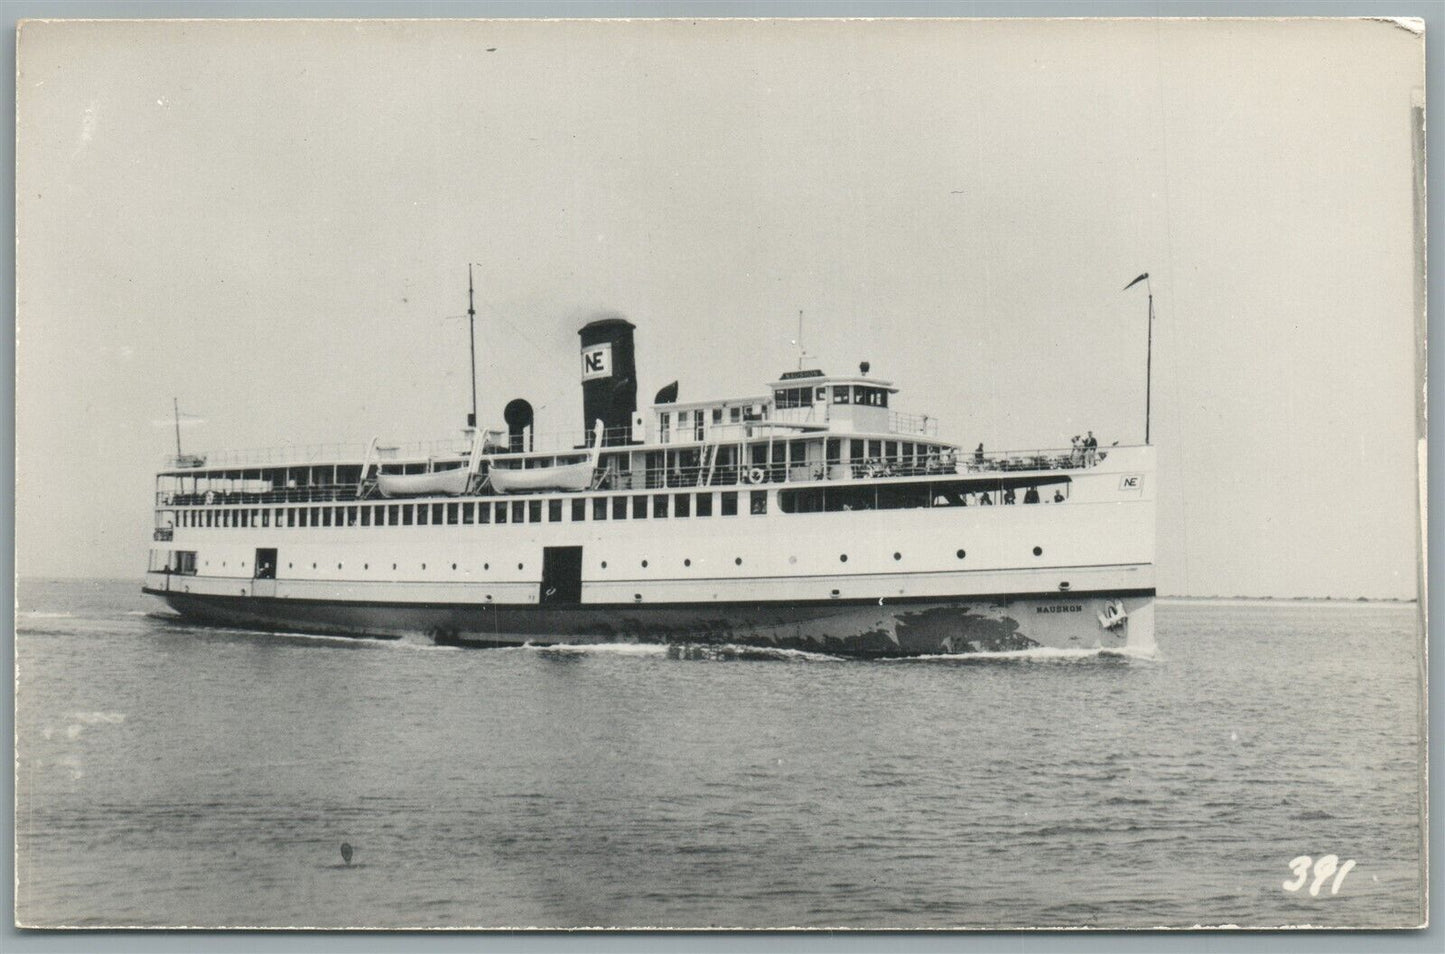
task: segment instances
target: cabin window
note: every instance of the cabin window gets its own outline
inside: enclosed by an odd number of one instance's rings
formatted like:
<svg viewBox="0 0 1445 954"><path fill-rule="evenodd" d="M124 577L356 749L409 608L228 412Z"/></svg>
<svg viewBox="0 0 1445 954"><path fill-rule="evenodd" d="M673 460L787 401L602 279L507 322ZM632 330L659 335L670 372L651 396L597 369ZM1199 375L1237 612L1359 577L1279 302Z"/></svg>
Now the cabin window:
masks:
<svg viewBox="0 0 1445 954"><path fill-rule="evenodd" d="M890 460L897 460L898 454L898 442L894 441L889 441L884 443L884 456Z"/></svg>
<svg viewBox="0 0 1445 954"><path fill-rule="evenodd" d="M196 575L197 571L196 566L196 551L176 551L175 554L176 561L175 572L182 575Z"/></svg>
<svg viewBox="0 0 1445 954"><path fill-rule="evenodd" d="M627 513L627 498L619 496L612 498L612 518L616 520L626 519Z"/></svg>
<svg viewBox="0 0 1445 954"><path fill-rule="evenodd" d="M738 508L737 492L733 491L725 491L720 494L721 498L721 508L720 513L724 516L732 516L737 514Z"/></svg>
<svg viewBox="0 0 1445 954"><path fill-rule="evenodd" d="M833 395L833 403L841 405L850 404L850 390L848 386L842 385L835 385L832 387Z"/></svg>
<svg viewBox="0 0 1445 954"><path fill-rule="evenodd" d="M414 505L410 504L405 504L401 506L402 525L407 526L413 525L414 521Z"/></svg>
<svg viewBox="0 0 1445 954"><path fill-rule="evenodd" d="M428 525L429 507L425 504L418 504L416 507L416 521L417 525Z"/></svg>
<svg viewBox="0 0 1445 954"><path fill-rule="evenodd" d="M287 522L289 526L294 527L298 526L297 508L287 508Z"/></svg>
<svg viewBox="0 0 1445 954"><path fill-rule="evenodd" d="M527 501L528 509L528 522L535 523L541 522L542 518L542 502L538 500Z"/></svg>
<svg viewBox="0 0 1445 954"><path fill-rule="evenodd" d="M213 516L212 512L207 511L204 516L204 527L212 527L212 520Z"/></svg>
<svg viewBox="0 0 1445 954"><path fill-rule="evenodd" d="M666 518L668 515L668 503L669 497L665 494L653 496L653 509L652 516L655 518Z"/></svg>
<svg viewBox="0 0 1445 954"><path fill-rule="evenodd" d="M648 514L648 498L644 496L637 496L632 498L632 517L635 519L645 519Z"/></svg>
<svg viewBox="0 0 1445 954"><path fill-rule="evenodd" d="M508 515L508 504L505 502L497 502L494 506L494 522L499 525L507 523Z"/></svg>
<svg viewBox="0 0 1445 954"><path fill-rule="evenodd" d="M585 521L586 511L586 499L578 498L571 499L571 520L574 522L581 522Z"/></svg>
<svg viewBox="0 0 1445 954"><path fill-rule="evenodd" d="M475 523L475 515L476 505L472 502L466 502L461 505L461 521L463 524L470 525Z"/></svg>
<svg viewBox="0 0 1445 954"><path fill-rule="evenodd" d="M675 516L684 518L690 516L690 503L691 499L689 494L683 493L674 495L674 500L673 507Z"/></svg>
<svg viewBox="0 0 1445 954"><path fill-rule="evenodd" d="M593 498L593 521L606 520L608 515L607 508L607 498L603 497Z"/></svg>
<svg viewBox="0 0 1445 954"><path fill-rule="evenodd" d="M487 524L491 522L492 510L492 504L485 502L479 502L477 505L477 522L480 524Z"/></svg>
<svg viewBox="0 0 1445 954"><path fill-rule="evenodd" d="M432 505L431 524L442 524L443 520L443 511L444 505L441 503L436 503Z"/></svg>
<svg viewBox="0 0 1445 954"><path fill-rule="evenodd" d="M851 439L849 442L849 460L853 462L860 462L865 459L864 446L864 441L857 439Z"/></svg>
<svg viewBox="0 0 1445 954"><path fill-rule="evenodd" d="M460 505L457 503L446 503L446 523L453 526L459 522L459 515Z"/></svg>
<svg viewBox="0 0 1445 954"><path fill-rule="evenodd" d="M399 519L400 505L393 504L387 506L387 523L390 527L399 525Z"/></svg>
<svg viewBox="0 0 1445 954"><path fill-rule="evenodd" d="M750 513L753 515L762 515L767 513L767 491L754 490L750 492Z"/></svg>
<svg viewBox="0 0 1445 954"><path fill-rule="evenodd" d="M697 493L695 513L699 517L708 517L712 515L713 511L713 495L711 492Z"/></svg>
<svg viewBox="0 0 1445 954"><path fill-rule="evenodd" d="M524 501L513 501L511 505L511 522L515 524L524 522Z"/></svg>
<svg viewBox="0 0 1445 954"><path fill-rule="evenodd" d="M359 521L358 506L349 506L346 508L347 522L347 526L357 526Z"/></svg>
<svg viewBox="0 0 1445 954"><path fill-rule="evenodd" d="M563 518L563 501L559 499L553 499L548 501L548 518L549 522L560 522Z"/></svg>
<svg viewBox="0 0 1445 954"><path fill-rule="evenodd" d="M723 410L720 406L716 408L713 408L711 413L712 423L720 425L723 419Z"/></svg>
<svg viewBox="0 0 1445 954"><path fill-rule="evenodd" d="M739 423L742 419L742 408L734 406L729 409L729 418L731 423Z"/></svg>
<svg viewBox="0 0 1445 954"><path fill-rule="evenodd" d="M370 506L365 506L361 508L360 515L360 526L367 527L371 525L372 514L373 508Z"/></svg>

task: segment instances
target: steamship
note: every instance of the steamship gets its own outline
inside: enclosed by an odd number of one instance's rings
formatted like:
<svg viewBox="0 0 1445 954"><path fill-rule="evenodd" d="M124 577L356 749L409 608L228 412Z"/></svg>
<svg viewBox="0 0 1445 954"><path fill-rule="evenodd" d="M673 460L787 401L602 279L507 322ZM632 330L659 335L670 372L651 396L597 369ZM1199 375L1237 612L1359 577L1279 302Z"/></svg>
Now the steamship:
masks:
<svg viewBox="0 0 1445 954"><path fill-rule="evenodd" d="M1115 650L1153 643L1154 453L1149 445L985 453L939 439L937 418L899 413L896 388L861 364L856 374L803 369L783 373L760 395L683 402L674 383L639 413L632 323L611 317L580 328L584 428L550 440L535 432L530 404L513 400L495 430L471 425L456 440L437 443L180 455L157 473L152 549L143 588L190 621L252 629L387 638L423 638L446 644L498 646L660 642L692 647L723 644L864 656L908 656L1020 651L1041 647Z"/></svg>

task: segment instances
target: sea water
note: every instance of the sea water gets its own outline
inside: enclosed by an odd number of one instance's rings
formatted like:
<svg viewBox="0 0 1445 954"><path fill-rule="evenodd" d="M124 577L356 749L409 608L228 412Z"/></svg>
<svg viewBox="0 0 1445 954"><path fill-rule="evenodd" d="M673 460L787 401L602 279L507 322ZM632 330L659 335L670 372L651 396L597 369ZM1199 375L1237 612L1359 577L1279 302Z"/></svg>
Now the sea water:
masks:
<svg viewBox="0 0 1445 954"><path fill-rule="evenodd" d="M1417 925L1423 918L1421 648L1414 605L1277 602L1160 602L1154 654L1024 653L965 659L858 661L811 654L636 646L478 650L203 628L172 620L132 582L21 582L17 634L17 916L26 925L846 927Z"/></svg>

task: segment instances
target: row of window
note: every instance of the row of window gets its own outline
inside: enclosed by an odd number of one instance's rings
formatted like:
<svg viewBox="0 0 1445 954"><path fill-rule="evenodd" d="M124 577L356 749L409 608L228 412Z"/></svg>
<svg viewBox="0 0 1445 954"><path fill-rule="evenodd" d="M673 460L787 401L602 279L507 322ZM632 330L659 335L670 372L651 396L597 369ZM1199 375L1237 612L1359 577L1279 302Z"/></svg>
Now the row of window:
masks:
<svg viewBox="0 0 1445 954"><path fill-rule="evenodd" d="M768 491L756 490L744 492L734 491L486 501L361 504L303 507L214 508L178 511L177 524L183 527L346 527L452 525L599 521L701 517L737 515L743 505L754 516L768 513ZM1071 488L1068 479L1022 481L975 478L971 479L899 484L884 482L778 491L778 508L784 513L959 507L998 504L1064 502Z"/></svg>
<svg viewBox="0 0 1445 954"><path fill-rule="evenodd" d="M197 551L184 551L151 550L149 571L193 575L197 574ZM274 579L276 570L276 550L258 550L258 562L254 572L257 579ZM957 560L966 559L966 550L959 549L955 553ZM901 561L904 557L899 550L892 553L893 561ZM1036 546L1031 549L1034 556L1042 556L1042 547ZM644 570L650 566L650 560L643 558L639 563ZM838 558L841 563L848 563L848 553L841 553ZM686 557L682 562L685 567L692 567L692 560ZM734 565L743 566L743 557L734 558ZM599 567L604 570L608 568L608 561L602 560ZM517 563L517 571L524 571L526 563ZM429 568L425 561L418 565L423 572ZM450 564L451 571L458 571L459 565L454 562ZM397 571L400 566L396 563L390 563L391 571ZM336 566L338 571L344 570L345 563L338 562ZM311 562L311 570L318 570L319 563ZM490 563L483 563L483 570L487 571L491 569ZM238 566L244 570L247 565L245 561L241 561ZM370 570L370 562L363 564L363 570ZM789 557L789 563L797 563L797 557ZM287 569L294 569L294 563L288 562ZM225 568L227 563L222 560L220 567ZM204 565L211 565L208 559Z"/></svg>
<svg viewBox="0 0 1445 954"><path fill-rule="evenodd" d="M346 527L450 525L563 522L565 517L573 522L592 521L679 517L737 516L742 504L754 516L768 513L767 490L743 492L735 491L618 496L569 499L366 504L308 507L279 507L182 510L177 513L178 526L214 528L249 527Z"/></svg>

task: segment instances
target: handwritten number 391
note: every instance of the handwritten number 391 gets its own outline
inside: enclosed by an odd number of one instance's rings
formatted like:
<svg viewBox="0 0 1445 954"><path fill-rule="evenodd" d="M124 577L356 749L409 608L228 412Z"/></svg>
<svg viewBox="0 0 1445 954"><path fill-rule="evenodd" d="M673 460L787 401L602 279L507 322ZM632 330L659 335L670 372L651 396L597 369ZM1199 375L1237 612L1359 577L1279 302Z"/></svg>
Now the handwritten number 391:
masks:
<svg viewBox="0 0 1445 954"><path fill-rule="evenodd" d="M1330 891L1331 895L1337 894L1345 877L1356 864L1355 860L1348 860L1341 864L1337 855L1329 854L1321 857L1316 861L1309 856L1301 855L1291 860L1288 865L1296 877L1281 884L1284 890L1292 892L1300 890L1310 879L1311 868L1315 877L1310 881L1309 894L1317 897L1324 882L1333 875Z"/></svg>

